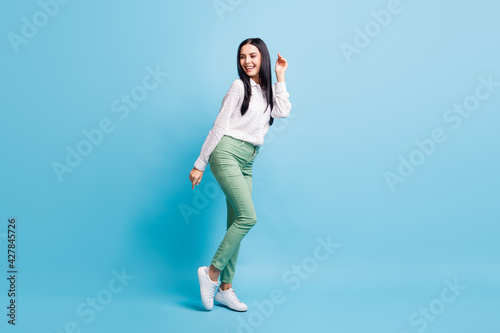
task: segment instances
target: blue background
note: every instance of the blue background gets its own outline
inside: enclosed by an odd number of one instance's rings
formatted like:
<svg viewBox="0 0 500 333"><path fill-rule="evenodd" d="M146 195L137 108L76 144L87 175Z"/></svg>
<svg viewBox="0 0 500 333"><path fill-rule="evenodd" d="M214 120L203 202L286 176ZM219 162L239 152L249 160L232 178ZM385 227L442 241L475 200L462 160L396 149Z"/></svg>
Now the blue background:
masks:
<svg viewBox="0 0 500 333"><path fill-rule="evenodd" d="M53 17L38 15L39 31L15 50L8 33L21 35L25 17L30 21L43 9L36 0L5 4L0 15L1 99L0 138L2 154L0 208L1 332L63 332L68 323L75 322L81 332L461 332L491 332L500 330L499 244L500 86L490 93L458 128L443 118L449 108L474 94L480 77L500 82L499 1L400 1L398 13L379 31L372 31L369 43L347 58L342 49L343 42L355 46L356 31L375 21L372 11L386 10L391 1L221 1L228 10L219 14L212 1L73 1L52 9ZM290 63L285 77L292 107L291 116L273 123L254 167L253 196L259 221L242 243L234 285L239 298L250 306L247 313L239 313L217 306L209 313L202 310L196 269L208 264L225 232L225 198L207 167L200 185L193 191L188 176L218 112L222 98L237 75L235 56L239 42L249 37L261 37L269 47L273 67L279 51ZM17 218L17 327L7 325L7 219ZM59 180L51 164L66 162L66 145L75 149L85 137L82 131L96 129L104 118L114 126L79 164ZM425 160L391 189L385 174L398 174L399 157L406 159L418 148L414 141L429 139L434 128L441 128L447 139L435 146ZM121 119L111 103L141 86L149 68L165 72L154 89ZM105 304L92 318L78 314L76 308L89 299L108 295ZM314 257L318 238L341 244L323 262ZM449 304L441 301L449 280L465 286ZM116 273L123 271L130 277L119 293L107 291ZM272 291L281 292L283 302L265 310L255 304L269 304ZM309 270L308 276L294 274L298 289L287 278L295 265ZM429 319L415 313L430 306L437 315Z"/></svg>

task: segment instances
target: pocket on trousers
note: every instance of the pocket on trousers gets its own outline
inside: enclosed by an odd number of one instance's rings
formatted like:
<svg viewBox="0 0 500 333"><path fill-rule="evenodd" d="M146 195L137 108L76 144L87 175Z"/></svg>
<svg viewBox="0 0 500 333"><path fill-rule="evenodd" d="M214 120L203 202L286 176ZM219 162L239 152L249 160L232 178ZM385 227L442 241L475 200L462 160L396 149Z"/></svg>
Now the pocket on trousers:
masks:
<svg viewBox="0 0 500 333"><path fill-rule="evenodd" d="M242 148L244 143L237 141L229 139L227 139L223 141L225 142L220 142L220 147L218 147L219 153L226 154L227 154L236 158L242 154L243 152Z"/></svg>

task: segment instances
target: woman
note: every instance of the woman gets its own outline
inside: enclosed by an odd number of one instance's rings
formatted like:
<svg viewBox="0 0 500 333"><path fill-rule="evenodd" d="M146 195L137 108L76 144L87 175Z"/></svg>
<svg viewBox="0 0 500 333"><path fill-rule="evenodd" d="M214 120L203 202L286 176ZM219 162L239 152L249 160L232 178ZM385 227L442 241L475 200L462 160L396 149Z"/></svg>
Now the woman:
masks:
<svg viewBox="0 0 500 333"><path fill-rule="evenodd" d="M222 101L221 109L202 147L201 152L189 176L193 188L200 183L206 166L210 164L211 171L226 197L227 213L227 231L209 266L202 266L198 270L202 303L207 310L212 310L214 300L236 311L245 311L249 308L237 298L232 283L241 240L256 223L257 219L251 196L252 188L252 166L267 133L275 118L288 117L291 109L284 75L289 63L278 53L275 70L278 83L271 85L271 65L269 53L266 44L259 38L250 38L243 41L238 47L237 60L239 79L235 79ZM219 276L221 283L216 296L216 290L219 285Z"/></svg>

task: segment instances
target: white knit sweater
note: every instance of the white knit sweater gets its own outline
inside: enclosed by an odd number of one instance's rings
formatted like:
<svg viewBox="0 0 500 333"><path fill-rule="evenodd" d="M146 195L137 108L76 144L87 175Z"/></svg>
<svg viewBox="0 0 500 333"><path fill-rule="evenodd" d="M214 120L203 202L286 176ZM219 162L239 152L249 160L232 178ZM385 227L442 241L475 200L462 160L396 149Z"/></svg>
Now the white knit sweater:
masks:
<svg viewBox="0 0 500 333"><path fill-rule="evenodd" d="M203 172L208 164L208 160L211 154L219 142L223 135L228 135L238 139L246 141L256 146L263 145L265 136L270 127L269 123L270 115L274 118L279 118L288 117L291 109L291 105L285 82L277 82L272 86L274 107L270 113L269 106L265 104L265 99L260 85L250 78L252 95L250 100L249 107L243 117L240 110L244 97L244 85L242 80L238 78L234 80L228 91L223 99L220 111L201 149L201 152L193 167Z"/></svg>

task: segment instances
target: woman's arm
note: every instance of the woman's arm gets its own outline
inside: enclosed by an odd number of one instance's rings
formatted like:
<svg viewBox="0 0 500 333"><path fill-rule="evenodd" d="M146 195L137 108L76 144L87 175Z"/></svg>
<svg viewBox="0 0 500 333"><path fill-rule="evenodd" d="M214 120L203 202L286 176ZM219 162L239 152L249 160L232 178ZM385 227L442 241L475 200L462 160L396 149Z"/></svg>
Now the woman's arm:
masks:
<svg viewBox="0 0 500 333"><path fill-rule="evenodd" d="M274 106L271 112L271 116L274 118L279 118L288 117L291 109L291 104L289 100L289 94L286 89L285 76L285 72L288 67L288 64L285 58L281 56L278 51L278 58L276 62L275 70L277 79L277 81L273 87L273 102Z"/></svg>

